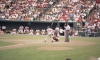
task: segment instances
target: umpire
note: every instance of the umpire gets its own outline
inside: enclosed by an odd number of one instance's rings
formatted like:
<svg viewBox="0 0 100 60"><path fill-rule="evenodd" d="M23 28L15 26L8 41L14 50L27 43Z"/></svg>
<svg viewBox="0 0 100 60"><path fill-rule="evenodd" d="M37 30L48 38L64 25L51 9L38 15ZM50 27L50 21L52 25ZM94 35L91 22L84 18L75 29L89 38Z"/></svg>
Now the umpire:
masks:
<svg viewBox="0 0 100 60"><path fill-rule="evenodd" d="M64 27L65 27L65 42L69 42L69 34L70 26L66 23Z"/></svg>

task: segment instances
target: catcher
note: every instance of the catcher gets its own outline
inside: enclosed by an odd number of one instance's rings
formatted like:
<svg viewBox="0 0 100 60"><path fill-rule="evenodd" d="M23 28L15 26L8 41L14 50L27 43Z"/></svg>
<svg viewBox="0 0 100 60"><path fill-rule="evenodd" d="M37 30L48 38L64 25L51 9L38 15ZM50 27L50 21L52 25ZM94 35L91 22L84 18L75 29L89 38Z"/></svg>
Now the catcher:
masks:
<svg viewBox="0 0 100 60"><path fill-rule="evenodd" d="M59 42L59 32L55 30L53 36L54 41L55 39L55 42Z"/></svg>

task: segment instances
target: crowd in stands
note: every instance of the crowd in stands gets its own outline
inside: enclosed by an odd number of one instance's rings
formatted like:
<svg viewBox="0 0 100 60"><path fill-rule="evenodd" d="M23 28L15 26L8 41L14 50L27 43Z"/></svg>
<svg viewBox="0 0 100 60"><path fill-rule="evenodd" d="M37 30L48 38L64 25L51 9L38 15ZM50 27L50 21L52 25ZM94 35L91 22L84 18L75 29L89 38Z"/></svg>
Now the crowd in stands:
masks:
<svg viewBox="0 0 100 60"><path fill-rule="evenodd" d="M54 5L53 7L49 9L49 11L42 16L40 20L46 21L50 21L54 20L59 21L66 21L66 20L78 22L76 21L86 21L84 20L87 15L88 15L90 11L95 5L95 0L59 0L59 3Z"/></svg>
<svg viewBox="0 0 100 60"><path fill-rule="evenodd" d="M26 21L33 21L34 20L38 17L39 17L40 14L44 12L44 9L52 5L53 3L53 1L51 0L0 0L0 20L13 20Z"/></svg>
<svg viewBox="0 0 100 60"><path fill-rule="evenodd" d="M39 20L37 19L38 17L40 21L74 21L76 22L87 21L86 18L90 13L93 8L97 6L100 8L100 4L97 5L96 0L0 0L0 20L13 20L24 21L28 21ZM99 17L100 17L100 15L100 13L96 13L98 14L95 13L95 19L96 18L98 18L98 20L100 20L100 18L97 17ZM59 3L56 3L56 4L52 6L52 5L55 1ZM45 9L48 9L47 13L46 13L43 12L45 12ZM44 13L42 16L40 18L40 15L41 13ZM99 15L99 16L98 16L96 15ZM93 17L92 15L91 17ZM51 6L53 7L50 7Z"/></svg>
<svg viewBox="0 0 100 60"><path fill-rule="evenodd" d="M43 21L50 21L54 20L59 21L65 21L67 20L72 21L76 21L74 22L79 21L85 21L85 19L84 19L89 13L92 8L94 8L94 7L96 3L96 1L94 0L0 0L0 20L15 20L26 21L30 21L37 20L37 18L41 18L38 20ZM48 9L47 13L43 14L42 17L39 17L41 13L44 13L46 8L47 9ZM55 1L59 3L56 3L56 4L52 6L52 5ZM53 7L50 7L51 6Z"/></svg>

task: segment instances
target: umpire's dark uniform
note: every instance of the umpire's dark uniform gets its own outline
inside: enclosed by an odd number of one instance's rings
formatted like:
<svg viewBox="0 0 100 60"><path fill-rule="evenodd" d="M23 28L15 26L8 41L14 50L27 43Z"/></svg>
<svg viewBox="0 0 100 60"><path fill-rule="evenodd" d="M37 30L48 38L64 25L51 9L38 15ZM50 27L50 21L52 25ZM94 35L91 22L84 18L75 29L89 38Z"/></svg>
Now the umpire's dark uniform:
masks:
<svg viewBox="0 0 100 60"><path fill-rule="evenodd" d="M65 42L69 42L69 34L70 26L67 24L65 27Z"/></svg>

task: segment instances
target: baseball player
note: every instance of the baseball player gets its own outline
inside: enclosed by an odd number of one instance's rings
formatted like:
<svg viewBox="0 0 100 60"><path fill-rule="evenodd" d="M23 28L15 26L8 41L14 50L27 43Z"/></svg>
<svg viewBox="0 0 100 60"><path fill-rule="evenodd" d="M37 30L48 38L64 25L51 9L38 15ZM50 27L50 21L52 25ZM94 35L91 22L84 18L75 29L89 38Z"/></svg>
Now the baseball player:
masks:
<svg viewBox="0 0 100 60"><path fill-rule="evenodd" d="M59 42L59 33L56 29L54 32L54 34L52 38L56 41L54 42Z"/></svg>
<svg viewBox="0 0 100 60"><path fill-rule="evenodd" d="M48 26L47 31L47 35L44 42L46 42L47 38L50 37L53 43L52 35L53 33L53 29Z"/></svg>

